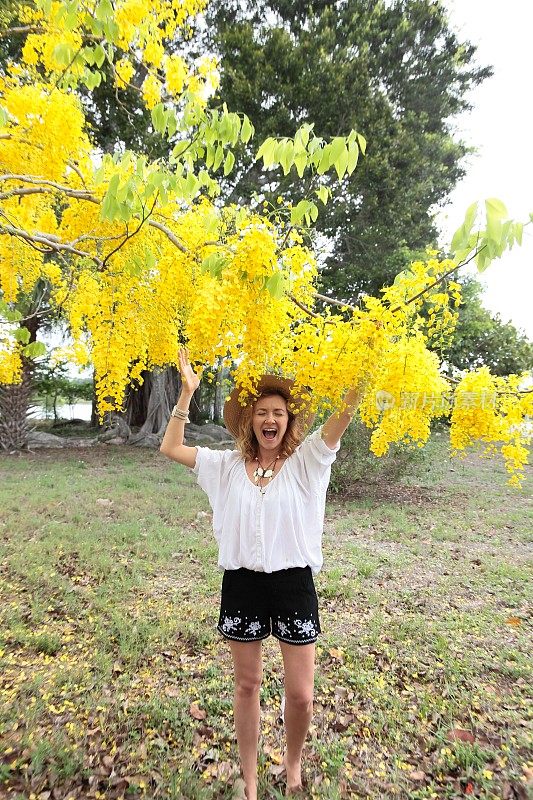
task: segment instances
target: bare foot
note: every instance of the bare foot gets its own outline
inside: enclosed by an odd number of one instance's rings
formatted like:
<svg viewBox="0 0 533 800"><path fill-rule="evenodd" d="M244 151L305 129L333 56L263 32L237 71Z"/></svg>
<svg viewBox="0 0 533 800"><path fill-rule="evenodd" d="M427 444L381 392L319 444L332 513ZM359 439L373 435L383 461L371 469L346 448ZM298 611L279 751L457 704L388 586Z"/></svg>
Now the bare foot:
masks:
<svg viewBox="0 0 533 800"><path fill-rule="evenodd" d="M252 786L247 786L242 778L239 778L234 782L232 800L257 800L257 788L255 784Z"/></svg>
<svg viewBox="0 0 533 800"><path fill-rule="evenodd" d="M286 756L283 759L283 763L285 768L287 779L287 795L297 792L302 791L301 761L299 761L293 765L289 765Z"/></svg>

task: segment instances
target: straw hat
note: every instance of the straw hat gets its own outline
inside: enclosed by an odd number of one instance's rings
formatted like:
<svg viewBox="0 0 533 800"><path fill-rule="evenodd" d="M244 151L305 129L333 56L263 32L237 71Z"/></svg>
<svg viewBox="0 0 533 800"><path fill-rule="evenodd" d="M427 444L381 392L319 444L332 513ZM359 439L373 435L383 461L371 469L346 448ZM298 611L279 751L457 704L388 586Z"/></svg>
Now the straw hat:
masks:
<svg viewBox="0 0 533 800"><path fill-rule="evenodd" d="M293 398L291 394L294 384L294 380L268 374L262 376L258 384L255 396L249 396L247 405L253 404L264 392L274 392L280 394L291 406L289 410L294 414L298 414L303 402L301 398ZM239 434L239 423L241 415L245 407L239 403L238 399L241 389L237 386L231 393L224 406L223 416L226 427L236 438ZM310 427L314 419L314 414L302 412L304 415L302 421L302 426L305 431Z"/></svg>

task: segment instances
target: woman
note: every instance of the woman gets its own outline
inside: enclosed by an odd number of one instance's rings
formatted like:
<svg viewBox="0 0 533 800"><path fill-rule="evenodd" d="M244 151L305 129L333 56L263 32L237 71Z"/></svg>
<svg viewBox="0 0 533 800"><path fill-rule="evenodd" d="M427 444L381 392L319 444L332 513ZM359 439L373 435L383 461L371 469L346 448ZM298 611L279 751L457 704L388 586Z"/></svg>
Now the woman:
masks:
<svg viewBox="0 0 533 800"><path fill-rule="evenodd" d="M261 640L272 633L279 640L284 664L286 749L284 757L288 795L301 789L301 756L312 715L315 645L320 626L313 577L322 567L321 537L323 528L326 492L332 467L341 438L360 399L360 390L351 389L345 397L346 411L332 415L322 427L304 439L304 430L312 421L297 412L299 402L290 396L292 381L269 375L263 376L258 387L259 397L243 408L237 401L238 389L233 392L223 409L226 426L237 438L238 450L217 450L183 445L184 429L192 396L200 381L191 367L185 350L179 356L182 389L162 442L161 453L193 469L213 508L213 527L219 546L219 566L224 572L218 630L230 643L235 675L234 719L247 800L257 799L257 752L260 718L259 693L262 674Z"/></svg>

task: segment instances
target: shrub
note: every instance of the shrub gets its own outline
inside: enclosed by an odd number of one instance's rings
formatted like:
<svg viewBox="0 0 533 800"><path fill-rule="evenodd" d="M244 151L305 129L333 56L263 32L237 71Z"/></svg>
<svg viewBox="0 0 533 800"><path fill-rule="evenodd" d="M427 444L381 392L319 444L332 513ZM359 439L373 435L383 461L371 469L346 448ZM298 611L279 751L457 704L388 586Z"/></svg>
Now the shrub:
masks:
<svg viewBox="0 0 533 800"><path fill-rule="evenodd" d="M340 450L337 454L337 458L332 467L330 486L330 491L334 493L345 493L351 485L364 480L367 483L391 482L417 471L434 457L430 447L420 448L416 446L400 445L391 445L388 455L378 458L369 450L370 444L371 432L357 417L350 425L343 436Z"/></svg>

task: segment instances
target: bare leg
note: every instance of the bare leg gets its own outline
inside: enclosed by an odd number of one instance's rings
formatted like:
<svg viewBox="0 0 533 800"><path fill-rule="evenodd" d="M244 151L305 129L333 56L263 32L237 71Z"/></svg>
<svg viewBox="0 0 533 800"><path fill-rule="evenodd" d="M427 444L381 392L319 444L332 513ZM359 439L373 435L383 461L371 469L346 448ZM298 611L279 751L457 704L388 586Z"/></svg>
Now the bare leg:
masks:
<svg viewBox="0 0 533 800"><path fill-rule="evenodd" d="M260 711L259 694L262 676L261 641L255 642L242 642L230 641L231 651L233 659L235 682L234 707L234 719L241 766L248 800L257 800L257 755L259 732Z"/></svg>
<svg viewBox="0 0 533 800"><path fill-rule="evenodd" d="M286 750L284 760L287 773L287 791L298 789L301 785L301 767L302 751L312 717L314 674L315 644L303 645L293 645L280 641L284 664L285 674L285 693L286 701L285 710Z"/></svg>

